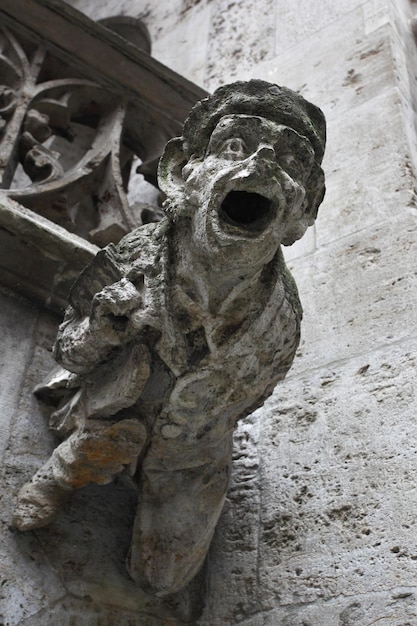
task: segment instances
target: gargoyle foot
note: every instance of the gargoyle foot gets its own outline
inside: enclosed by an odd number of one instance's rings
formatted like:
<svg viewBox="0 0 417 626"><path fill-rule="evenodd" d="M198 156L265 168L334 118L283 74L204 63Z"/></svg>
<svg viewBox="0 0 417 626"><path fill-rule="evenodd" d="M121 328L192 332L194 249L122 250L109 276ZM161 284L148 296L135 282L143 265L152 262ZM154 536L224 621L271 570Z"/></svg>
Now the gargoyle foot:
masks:
<svg viewBox="0 0 417 626"><path fill-rule="evenodd" d="M26 531L42 527L47 525L52 521L59 511L71 492L61 487L51 478L44 477L40 480L38 475L35 475L33 479L22 487L19 492L17 505L13 517L12 524L19 530Z"/></svg>
<svg viewBox="0 0 417 626"><path fill-rule="evenodd" d="M206 562L193 580L181 591L163 598L163 604L172 612L173 616L183 624L195 624L197 620L201 615L204 606L204 602L206 591L206 583L207 569Z"/></svg>

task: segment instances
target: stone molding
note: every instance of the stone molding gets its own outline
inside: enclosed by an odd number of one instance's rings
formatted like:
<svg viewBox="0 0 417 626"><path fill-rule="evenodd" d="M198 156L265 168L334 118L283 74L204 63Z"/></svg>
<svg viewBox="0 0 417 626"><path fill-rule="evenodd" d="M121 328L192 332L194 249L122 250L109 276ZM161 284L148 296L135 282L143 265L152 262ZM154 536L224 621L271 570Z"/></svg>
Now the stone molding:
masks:
<svg viewBox="0 0 417 626"><path fill-rule="evenodd" d="M94 22L59 0L42 0L36 2L4 0L0 8L0 185L3 250L0 261L3 284L60 312L67 305L65 294L75 277L97 248L118 240L135 227L159 217L158 204L132 203L126 197L132 173L140 172L148 183L156 187L156 166L167 140L178 134L191 106L206 92L167 68L134 45L102 25ZM54 248L54 267L47 259L47 249ZM33 269L39 265L39 257L44 261L42 275ZM95 245L79 244L82 237ZM68 235L64 236L59 226L67 229ZM45 242L38 241L44 231ZM79 256L80 245L85 252Z"/></svg>

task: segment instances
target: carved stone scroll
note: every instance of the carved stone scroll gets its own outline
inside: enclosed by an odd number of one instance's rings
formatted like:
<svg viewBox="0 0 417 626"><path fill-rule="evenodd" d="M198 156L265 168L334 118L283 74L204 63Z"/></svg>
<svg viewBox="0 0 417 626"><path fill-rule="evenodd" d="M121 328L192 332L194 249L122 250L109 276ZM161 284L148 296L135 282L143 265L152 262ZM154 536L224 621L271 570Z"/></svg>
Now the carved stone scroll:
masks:
<svg viewBox="0 0 417 626"><path fill-rule="evenodd" d="M159 166L159 183L166 196L164 220L137 228L117 243L101 250L73 285L66 315L56 340L55 355L59 367L36 392L51 408L51 427L64 439L47 462L20 491L13 524L22 531L48 525L59 512L63 500L75 490L91 482L108 483L120 472L128 473L138 487L139 499L128 562L129 575L143 588L162 598L183 589L201 568L225 499L231 462L232 436L236 423L262 404L291 366L299 340L301 309L296 287L283 259L281 244L290 245L313 223L325 189L321 164L325 140L325 122L320 110L289 89L257 80L221 87L210 97L196 104L184 125L183 136L169 141Z"/></svg>
<svg viewBox="0 0 417 626"><path fill-rule="evenodd" d="M141 155L146 160L147 156L143 143L135 142L134 138L140 135L137 130L130 135L126 123L128 116L128 102L91 81L77 78L63 78L41 81L39 76L46 62L46 53L39 47L35 54L38 61L34 64L16 38L10 32L3 30L3 54L0 58L1 94L1 111L3 136L0 147L5 165L3 169L3 184L8 187L7 195L32 210L101 246L117 241L131 230L142 224L141 214L130 209L127 197L128 186L134 155Z"/></svg>
<svg viewBox="0 0 417 626"><path fill-rule="evenodd" d="M140 224L160 220L162 215L156 177L157 163L168 139L179 134L182 124L192 105L207 93L161 64L140 48L149 51L149 35L139 20L123 17L106 20L104 26L91 20L60 0L3 0L0 4L0 246L3 252L0 261L0 283L61 314L66 308L69 287L87 259L96 253L96 246L118 241L124 234Z"/></svg>
<svg viewBox="0 0 417 626"><path fill-rule="evenodd" d="M204 92L183 80L107 29L112 28L131 38L138 33L138 20L123 18L106 20L107 28L93 22L64 3L48 0L31 3L5 1L0 8L0 183L3 195L100 246L119 241L121 237L143 223L160 218L157 189L152 193L153 205L128 199L132 187L149 184L156 186L157 161L168 139L179 132L184 117L172 109L182 107L189 96L187 90L196 91L187 108ZM149 48L148 34L144 27L133 42ZM133 73L130 84L122 72L129 67ZM119 67L120 83L115 82L114 67ZM141 75L146 79L142 85L136 85Z"/></svg>

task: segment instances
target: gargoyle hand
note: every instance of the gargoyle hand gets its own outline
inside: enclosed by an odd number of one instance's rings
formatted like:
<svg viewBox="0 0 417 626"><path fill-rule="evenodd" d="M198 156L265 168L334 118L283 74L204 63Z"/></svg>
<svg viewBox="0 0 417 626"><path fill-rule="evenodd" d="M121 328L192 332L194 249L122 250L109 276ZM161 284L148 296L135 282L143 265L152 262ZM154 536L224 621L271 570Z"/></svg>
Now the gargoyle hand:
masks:
<svg viewBox="0 0 417 626"><path fill-rule="evenodd" d="M90 324L90 329L95 333L101 333L106 336L106 342L115 345L119 345L128 341L132 338L133 330L132 326L129 322L133 313L141 308L143 301L140 294L132 283L126 278L122 278L120 281L104 288L94 296L92 301L89 320Z"/></svg>

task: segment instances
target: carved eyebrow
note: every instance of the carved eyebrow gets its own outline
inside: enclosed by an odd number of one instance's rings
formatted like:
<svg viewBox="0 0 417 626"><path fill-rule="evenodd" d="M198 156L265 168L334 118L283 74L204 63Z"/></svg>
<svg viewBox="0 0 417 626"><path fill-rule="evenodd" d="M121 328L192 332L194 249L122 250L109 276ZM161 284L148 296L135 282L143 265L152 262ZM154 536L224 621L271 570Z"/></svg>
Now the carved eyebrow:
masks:
<svg viewBox="0 0 417 626"><path fill-rule="evenodd" d="M247 125L242 125L238 126L234 125L227 126L221 127L216 127L212 133L211 138L219 136L226 138L230 136L240 136L241 134L250 132L253 133L253 127L252 129Z"/></svg>
<svg viewBox="0 0 417 626"><path fill-rule="evenodd" d="M223 145L225 141L235 138L242 139L247 143L248 133L242 133L240 129L238 130L234 127L230 126L229 128L220 129L216 129L211 136L205 151L205 156L207 156L214 147L218 147ZM217 132L215 131L221 131L221 133Z"/></svg>
<svg viewBox="0 0 417 626"><path fill-rule="evenodd" d="M260 123L256 128L250 123L219 125L214 129L206 148L204 156L208 156L213 149L217 148L230 139L236 137L244 140L249 150L255 147L260 142L265 141L274 145L274 148L279 151L280 145L285 150L294 152L294 156L301 161L314 161L314 150L309 140L290 127L282 125L278 128L272 128L263 124L259 118Z"/></svg>

